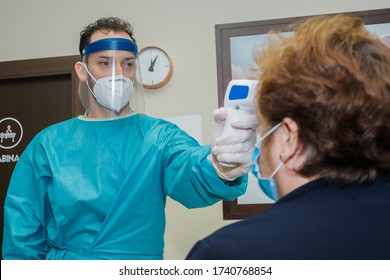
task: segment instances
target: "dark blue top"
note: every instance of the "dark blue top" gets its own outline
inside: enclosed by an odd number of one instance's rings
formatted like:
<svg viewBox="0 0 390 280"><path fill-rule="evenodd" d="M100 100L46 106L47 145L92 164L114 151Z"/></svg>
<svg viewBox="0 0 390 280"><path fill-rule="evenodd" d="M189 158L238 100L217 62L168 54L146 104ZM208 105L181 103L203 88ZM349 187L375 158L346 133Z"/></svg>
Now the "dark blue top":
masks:
<svg viewBox="0 0 390 280"><path fill-rule="evenodd" d="M189 253L186 259L280 259L285 260L298 259L302 260L315 259L390 259L390 182L389 177L382 174L377 176L374 182L364 185L356 183L345 187L319 179L302 186L282 198L265 211L245 220L224 227L196 244Z"/></svg>

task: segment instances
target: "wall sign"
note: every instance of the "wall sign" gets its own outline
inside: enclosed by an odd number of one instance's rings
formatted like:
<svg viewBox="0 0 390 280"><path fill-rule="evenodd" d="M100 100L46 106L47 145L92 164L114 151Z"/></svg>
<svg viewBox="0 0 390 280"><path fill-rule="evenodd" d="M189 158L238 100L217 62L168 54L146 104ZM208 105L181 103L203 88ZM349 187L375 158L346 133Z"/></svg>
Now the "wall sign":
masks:
<svg viewBox="0 0 390 280"><path fill-rule="evenodd" d="M23 128L20 122L16 119L11 117L7 117L0 120L0 148L5 149L11 149L15 147L19 144L22 139L23 135Z"/></svg>

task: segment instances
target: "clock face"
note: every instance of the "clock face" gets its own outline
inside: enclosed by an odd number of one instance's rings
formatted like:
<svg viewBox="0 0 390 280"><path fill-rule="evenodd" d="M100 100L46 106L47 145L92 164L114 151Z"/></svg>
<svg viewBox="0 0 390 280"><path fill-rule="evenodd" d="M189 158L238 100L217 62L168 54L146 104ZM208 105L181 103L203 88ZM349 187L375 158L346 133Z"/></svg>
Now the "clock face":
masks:
<svg viewBox="0 0 390 280"><path fill-rule="evenodd" d="M139 59L141 68L141 73L142 81L144 88L151 89L156 89L161 87L165 85L170 79L173 73L173 66L172 62L170 58L165 51L157 47L146 47L141 50L139 55Z"/></svg>

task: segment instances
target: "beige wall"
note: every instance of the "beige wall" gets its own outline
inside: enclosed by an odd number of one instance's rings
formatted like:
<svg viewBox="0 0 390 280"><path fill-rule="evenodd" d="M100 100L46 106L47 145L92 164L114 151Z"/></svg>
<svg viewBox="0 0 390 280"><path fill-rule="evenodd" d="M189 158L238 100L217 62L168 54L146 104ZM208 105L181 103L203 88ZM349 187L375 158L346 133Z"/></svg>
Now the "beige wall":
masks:
<svg viewBox="0 0 390 280"><path fill-rule="evenodd" d="M238 1L224 0L148 0L112 0L108 1L94 0L33 0L0 0L0 61L4 61L70 55L78 54L78 40L80 30L86 25L99 17L108 16L118 16L129 20L135 27L137 42L140 48L149 45L157 45L168 51L174 60L175 70L172 81L162 90L146 92L146 113L157 117L200 114L202 117L203 143L209 143L212 113L217 106L217 83L215 41L215 24L251 21L338 12L389 8L389 0L329 0L325 1L305 0L292 1L288 0L242 0ZM200 238L229 223L222 220L222 207L221 202L209 208L188 210L175 202L168 200L167 209L167 221L165 259L183 259L194 243Z"/></svg>

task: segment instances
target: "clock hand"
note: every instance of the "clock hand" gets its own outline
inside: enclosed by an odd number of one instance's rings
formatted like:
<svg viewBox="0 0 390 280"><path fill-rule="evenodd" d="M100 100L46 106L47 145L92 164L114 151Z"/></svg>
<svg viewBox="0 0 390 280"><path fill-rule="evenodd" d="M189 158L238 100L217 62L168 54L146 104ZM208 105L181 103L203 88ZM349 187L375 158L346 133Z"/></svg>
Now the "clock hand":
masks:
<svg viewBox="0 0 390 280"><path fill-rule="evenodd" d="M153 72L154 68L153 70L153 61L151 58L151 61L150 65L148 69L149 72Z"/></svg>
<svg viewBox="0 0 390 280"><path fill-rule="evenodd" d="M157 54L152 63L153 65L153 67L157 59L158 55Z"/></svg>
<svg viewBox="0 0 390 280"><path fill-rule="evenodd" d="M148 69L149 72L153 72L154 70L154 66L156 62L158 55L156 55L156 56L152 61L151 59L151 64L149 68Z"/></svg>

